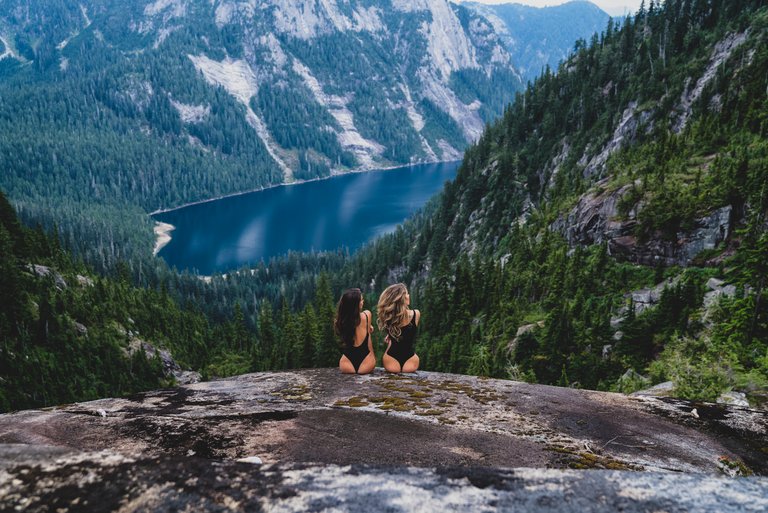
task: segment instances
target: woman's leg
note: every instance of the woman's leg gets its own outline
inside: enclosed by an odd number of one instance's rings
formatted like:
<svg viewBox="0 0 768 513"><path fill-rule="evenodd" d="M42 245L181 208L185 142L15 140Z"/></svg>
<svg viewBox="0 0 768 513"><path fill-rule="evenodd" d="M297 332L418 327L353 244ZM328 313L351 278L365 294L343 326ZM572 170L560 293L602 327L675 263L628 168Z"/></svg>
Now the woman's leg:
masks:
<svg viewBox="0 0 768 513"><path fill-rule="evenodd" d="M358 374L367 374L373 371L375 367L376 361L375 355L371 352L366 357L361 364L358 369Z"/></svg>
<svg viewBox="0 0 768 513"><path fill-rule="evenodd" d="M402 372L408 372L406 373L414 372L418 369L420 360L417 354L415 354L406 361L402 368Z"/></svg>
<svg viewBox="0 0 768 513"><path fill-rule="evenodd" d="M347 374L355 374L355 370L353 365L349 359L344 355L342 355L339 362L339 367L342 373Z"/></svg>
<svg viewBox="0 0 768 513"><path fill-rule="evenodd" d="M390 356L386 353L383 354L382 361L383 365L386 371L393 373L397 373L401 372L401 367L398 361L394 358Z"/></svg>

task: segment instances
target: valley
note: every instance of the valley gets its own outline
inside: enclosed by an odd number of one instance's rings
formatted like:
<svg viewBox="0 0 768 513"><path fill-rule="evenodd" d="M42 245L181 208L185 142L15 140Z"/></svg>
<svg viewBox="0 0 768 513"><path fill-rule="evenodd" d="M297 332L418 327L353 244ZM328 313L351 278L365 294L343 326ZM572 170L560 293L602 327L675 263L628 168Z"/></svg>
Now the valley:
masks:
<svg viewBox="0 0 768 513"><path fill-rule="evenodd" d="M145 342L170 349L175 357L207 378L269 370L333 366L337 342L330 328L335 296L347 286L360 286L370 304L387 283L405 281L424 316L418 346L424 369L578 388L631 392L659 384L687 399L718 401L733 393L752 406L764 406L768 381L768 310L766 306L766 68L767 8L759 1L654 2L628 19L609 20L599 33L570 42L558 68L514 62L510 39L497 32L502 16L484 17L482 9L444 2L270 2L268 8L254 2L83 2L82 6L50 0L48 16L25 11L21 1L3 0L6 57L0 61L1 186L14 207L6 216L7 263L19 291L0 324L9 336L2 364L12 367L28 355L48 372L49 382L68 383L69 376L55 364L64 346L94 347L98 332L111 352ZM148 213L235 193L362 170L451 159L463 156L454 179L401 224L379 222L381 235L349 253L329 245L324 252L227 260L203 282L194 272L175 272L151 254L155 242ZM61 386L66 395L50 395L18 371L7 381L4 407L40 405L104 393L126 393L167 380L154 362L128 381L90 369L95 361L85 357L71 364L99 376L99 387ZM61 276L104 276L103 290L59 288L27 264L60 269ZM132 298L116 319L89 317L85 303L106 297L111 305ZM186 339L162 331L163 309L174 312L168 326L196 325ZM40 231L15 229L16 216ZM652 289L655 299L639 306L637 298ZM252 265L237 272L214 273L246 262Z"/></svg>

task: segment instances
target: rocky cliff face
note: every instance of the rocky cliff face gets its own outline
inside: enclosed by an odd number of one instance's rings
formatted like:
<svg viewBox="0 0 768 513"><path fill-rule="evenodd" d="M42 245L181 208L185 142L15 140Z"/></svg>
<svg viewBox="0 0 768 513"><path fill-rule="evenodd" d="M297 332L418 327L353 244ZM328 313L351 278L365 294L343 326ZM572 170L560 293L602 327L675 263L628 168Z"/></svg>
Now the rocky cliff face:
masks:
<svg viewBox="0 0 768 513"><path fill-rule="evenodd" d="M761 450L768 442L766 413L744 408L610 394L426 372L405 376L387 375L379 371L370 376L341 376L334 368L293 372L256 374L148 393L125 399L109 399L0 416L0 497L3 503L34 511L57 507L59 511L194 508L216 509L261 508L284 511L339 509L346 511L363 504L375 512L426 504L475 508L529 506L531 511L554 511L551 501L586 505L600 496L600 511L611 511L623 504L642 512L661 503L668 510L722 511L726 508L766 508L765 478L734 480L716 476L768 472ZM586 470L508 470L512 467Z"/></svg>
<svg viewBox="0 0 768 513"><path fill-rule="evenodd" d="M729 237L731 230L731 205L716 210L704 217L697 219L693 230L678 232L673 239L657 236L642 240L636 235L637 215L642 205L637 206L624 216L619 213L618 206L621 200L632 187L632 183L616 189L606 189L609 179L597 183L593 190L581 197L576 205L567 214L560 217L552 224L551 229L562 234L571 245L607 244L610 253L619 258L644 265L687 266L702 251L715 249Z"/></svg>
<svg viewBox="0 0 768 513"><path fill-rule="evenodd" d="M141 111L168 101L193 146L210 146L197 132L222 108L215 99L190 92L201 86L193 84L178 84L187 74L177 67L196 69L197 79L222 89L240 105L241 117L254 131L246 136L256 138L285 180L291 181L297 168L322 165L333 170L364 169L414 161L459 159L466 144L479 138L485 124L499 114L522 84L507 51L488 20L465 7L442 0L368 2L364 0L272 0L264 1L134 0L126 4L83 1L82 6L27 6L22 2L8 0L0 17L1 57L29 64L44 58L35 45L49 46L52 54L44 57L59 62L47 72L64 77L77 71L79 60L93 58L78 51L89 38L108 44L113 62L130 62L138 54L161 56L166 67L143 76L135 67L110 66L113 81L125 85L114 93ZM12 41L28 51L16 51ZM49 18L41 11L51 7Z"/></svg>

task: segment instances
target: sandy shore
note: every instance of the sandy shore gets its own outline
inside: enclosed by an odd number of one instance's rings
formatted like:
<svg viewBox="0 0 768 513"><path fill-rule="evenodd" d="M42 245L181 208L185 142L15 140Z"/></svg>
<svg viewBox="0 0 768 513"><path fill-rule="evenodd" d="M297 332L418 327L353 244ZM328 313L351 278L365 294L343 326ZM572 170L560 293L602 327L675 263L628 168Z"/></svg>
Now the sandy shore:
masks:
<svg viewBox="0 0 768 513"><path fill-rule="evenodd" d="M170 234L176 227L170 224L157 221L155 221L154 231L156 238L155 249L154 247L153 255L157 255L161 249L171 241L171 236Z"/></svg>

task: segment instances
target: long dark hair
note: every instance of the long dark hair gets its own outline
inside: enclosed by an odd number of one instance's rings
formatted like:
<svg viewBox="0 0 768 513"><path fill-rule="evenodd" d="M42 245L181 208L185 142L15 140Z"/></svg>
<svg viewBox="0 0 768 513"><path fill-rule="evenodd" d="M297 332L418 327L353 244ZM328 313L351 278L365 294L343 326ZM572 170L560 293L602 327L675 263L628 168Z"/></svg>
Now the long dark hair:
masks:
<svg viewBox="0 0 768 513"><path fill-rule="evenodd" d="M355 332L360 323L360 303L362 296L361 290L357 288L350 288L343 293L338 303L334 323L334 329L336 333L347 347L352 347L354 343Z"/></svg>

